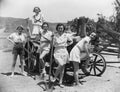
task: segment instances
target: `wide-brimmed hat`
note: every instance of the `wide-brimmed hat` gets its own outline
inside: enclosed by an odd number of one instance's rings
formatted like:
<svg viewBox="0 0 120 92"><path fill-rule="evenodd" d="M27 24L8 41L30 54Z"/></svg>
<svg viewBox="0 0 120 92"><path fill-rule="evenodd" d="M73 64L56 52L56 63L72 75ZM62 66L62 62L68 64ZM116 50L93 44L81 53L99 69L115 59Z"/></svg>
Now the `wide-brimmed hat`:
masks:
<svg viewBox="0 0 120 92"><path fill-rule="evenodd" d="M17 27L16 30L24 30L23 26L21 25Z"/></svg>

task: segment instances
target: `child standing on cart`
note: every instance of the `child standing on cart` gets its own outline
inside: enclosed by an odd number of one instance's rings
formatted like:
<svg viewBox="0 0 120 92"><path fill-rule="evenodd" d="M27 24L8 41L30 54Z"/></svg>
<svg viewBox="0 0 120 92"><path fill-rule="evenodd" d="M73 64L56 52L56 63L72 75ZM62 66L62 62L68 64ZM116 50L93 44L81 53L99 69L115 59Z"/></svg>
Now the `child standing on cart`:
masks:
<svg viewBox="0 0 120 92"><path fill-rule="evenodd" d="M36 36L38 36L40 31L43 29L41 27L44 21L43 16L43 15L40 8L38 7L34 7L33 12L36 13L32 16L31 20L32 20L33 29L32 34L32 38L36 38Z"/></svg>

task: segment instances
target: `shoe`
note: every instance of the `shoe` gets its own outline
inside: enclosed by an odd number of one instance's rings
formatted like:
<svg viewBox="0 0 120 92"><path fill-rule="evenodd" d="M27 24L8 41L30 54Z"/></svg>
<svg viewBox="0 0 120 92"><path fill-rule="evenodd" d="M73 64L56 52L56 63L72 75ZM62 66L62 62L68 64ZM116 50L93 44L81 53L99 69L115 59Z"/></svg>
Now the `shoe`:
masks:
<svg viewBox="0 0 120 92"><path fill-rule="evenodd" d="M46 67L50 67L50 65L47 61L45 64Z"/></svg>
<svg viewBox="0 0 120 92"><path fill-rule="evenodd" d="M24 71L22 74L23 76L27 76L27 75Z"/></svg>
<svg viewBox="0 0 120 92"><path fill-rule="evenodd" d="M83 84L80 80L78 84L83 85Z"/></svg>
<svg viewBox="0 0 120 92"><path fill-rule="evenodd" d="M73 86L80 86L84 84L81 83L73 83Z"/></svg>
<svg viewBox="0 0 120 92"><path fill-rule="evenodd" d="M61 83L58 85L62 88L64 88L64 85Z"/></svg>
<svg viewBox="0 0 120 92"><path fill-rule="evenodd" d="M46 75L45 73L41 73L40 78L42 80L44 80Z"/></svg>
<svg viewBox="0 0 120 92"><path fill-rule="evenodd" d="M54 86L59 85L59 83L57 82L59 82L56 78L53 82Z"/></svg>
<svg viewBox="0 0 120 92"><path fill-rule="evenodd" d="M55 82L55 81L59 82L59 78L56 78L54 76L52 81Z"/></svg>
<svg viewBox="0 0 120 92"><path fill-rule="evenodd" d="M52 81L55 82L56 80L56 78L52 78Z"/></svg>
<svg viewBox="0 0 120 92"><path fill-rule="evenodd" d="M14 74L11 74L10 76L11 78L14 77Z"/></svg>

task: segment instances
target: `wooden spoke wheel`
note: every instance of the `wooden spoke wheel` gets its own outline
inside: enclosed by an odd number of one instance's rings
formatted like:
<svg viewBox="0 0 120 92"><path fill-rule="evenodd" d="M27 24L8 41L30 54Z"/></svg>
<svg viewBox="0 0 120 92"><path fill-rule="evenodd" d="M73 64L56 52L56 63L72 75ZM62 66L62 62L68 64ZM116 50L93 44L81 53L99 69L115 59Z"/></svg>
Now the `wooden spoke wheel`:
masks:
<svg viewBox="0 0 120 92"><path fill-rule="evenodd" d="M106 69L106 62L104 58L101 54L98 53L92 53L93 54L93 57L90 59L85 61L84 65L83 65L84 67L82 67L82 69L85 74L89 74L87 72L89 72L90 73L90 75L93 75L93 76L101 76L105 72L105 69ZM87 72L86 72L87 71Z"/></svg>
<svg viewBox="0 0 120 92"><path fill-rule="evenodd" d="M24 58L25 62L28 72L30 72L30 71L34 70L34 65L36 58L35 49L33 43L30 41L28 41L25 45L24 49L25 53Z"/></svg>

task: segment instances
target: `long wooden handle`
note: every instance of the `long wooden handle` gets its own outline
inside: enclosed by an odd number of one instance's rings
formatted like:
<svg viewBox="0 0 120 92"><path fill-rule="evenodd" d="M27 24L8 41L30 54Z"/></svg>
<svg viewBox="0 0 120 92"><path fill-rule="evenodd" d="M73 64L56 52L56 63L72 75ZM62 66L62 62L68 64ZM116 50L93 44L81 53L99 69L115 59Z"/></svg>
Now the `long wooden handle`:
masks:
<svg viewBox="0 0 120 92"><path fill-rule="evenodd" d="M27 28L28 36L32 37L31 36L31 34L29 26L29 18L27 18L26 20L27 26Z"/></svg>
<svg viewBox="0 0 120 92"><path fill-rule="evenodd" d="M49 82L52 80L50 79L51 73L51 68L53 61L53 38L52 36L51 47L51 51L50 55L51 53L50 58L50 63L49 76Z"/></svg>

